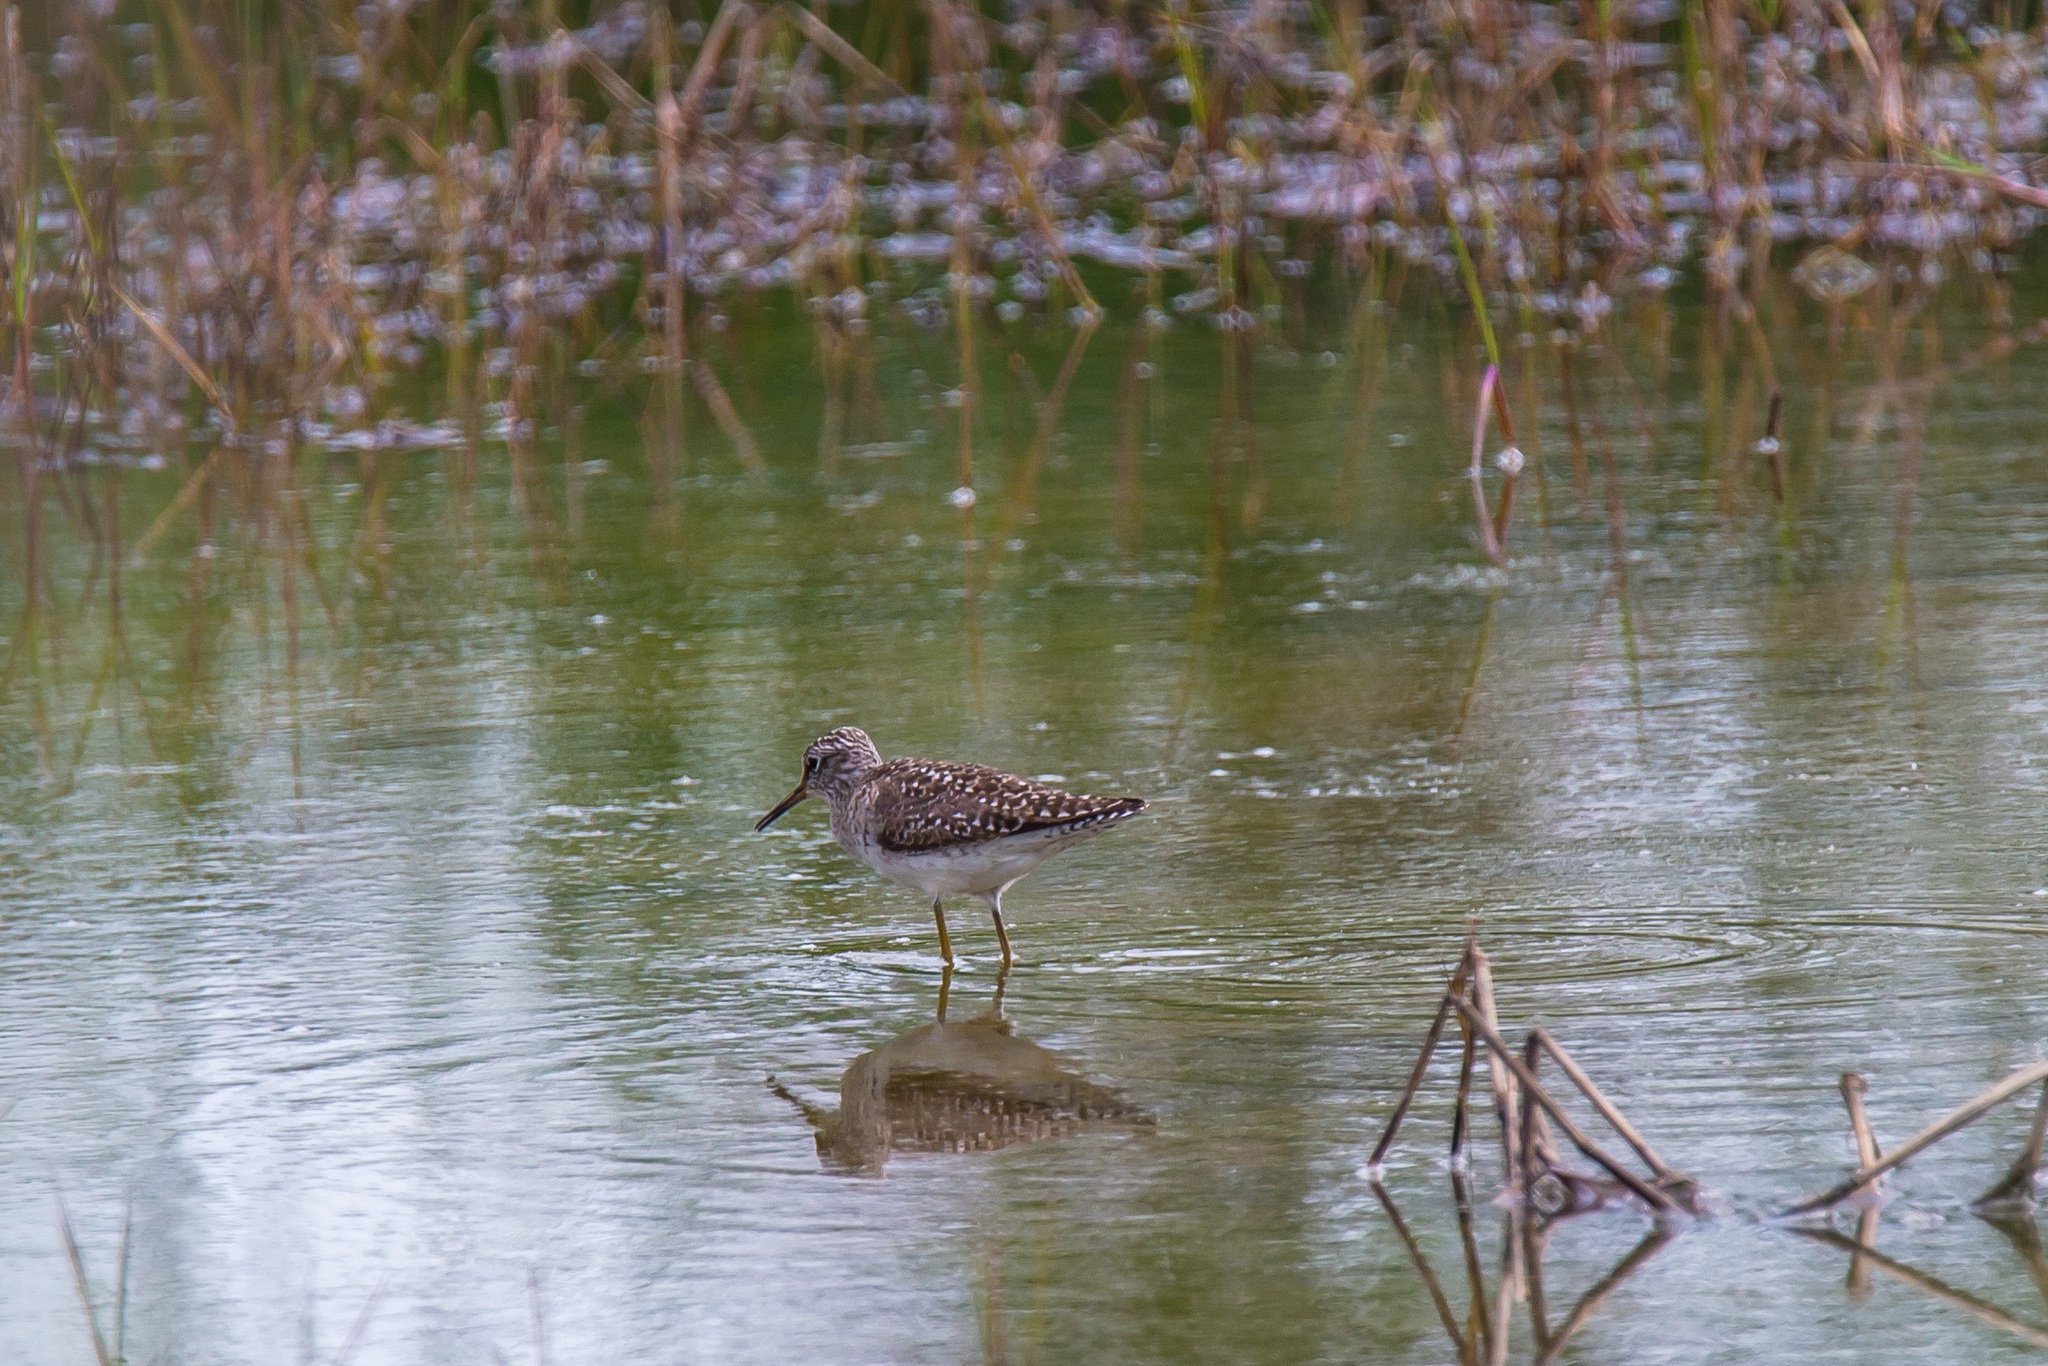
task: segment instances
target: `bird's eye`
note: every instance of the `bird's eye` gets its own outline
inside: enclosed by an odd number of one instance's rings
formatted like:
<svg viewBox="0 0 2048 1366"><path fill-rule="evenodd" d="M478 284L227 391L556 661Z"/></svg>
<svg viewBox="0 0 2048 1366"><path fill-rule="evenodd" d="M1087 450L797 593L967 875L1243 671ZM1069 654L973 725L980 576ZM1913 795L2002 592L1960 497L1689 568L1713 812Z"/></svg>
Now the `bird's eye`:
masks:
<svg viewBox="0 0 2048 1366"><path fill-rule="evenodd" d="M817 772L819 767L819 761L817 757L813 756L807 756L805 760L805 771L807 775Z"/></svg>

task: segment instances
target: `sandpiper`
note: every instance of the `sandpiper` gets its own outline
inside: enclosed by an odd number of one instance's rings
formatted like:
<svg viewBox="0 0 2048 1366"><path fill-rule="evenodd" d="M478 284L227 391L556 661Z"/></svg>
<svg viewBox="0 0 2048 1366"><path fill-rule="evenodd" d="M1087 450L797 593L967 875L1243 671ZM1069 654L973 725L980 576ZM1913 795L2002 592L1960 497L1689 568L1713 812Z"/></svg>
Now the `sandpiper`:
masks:
<svg viewBox="0 0 2048 1366"><path fill-rule="evenodd" d="M756 823L760 832L808 796L816 795L830 806L830 829L845 852L887 878L931 895L942 955L949 966L953 960L942 904L946 895L977 894L989 905L1006 967L1015 961L1001 910L1002 893L1047 857L1146 809L1146 802L1135 797L1103 798L1071 793L978 764L903 758L884 761L868 736L859 728L841 727L813 741L804 754L803 776L792 792Z"/></svg>

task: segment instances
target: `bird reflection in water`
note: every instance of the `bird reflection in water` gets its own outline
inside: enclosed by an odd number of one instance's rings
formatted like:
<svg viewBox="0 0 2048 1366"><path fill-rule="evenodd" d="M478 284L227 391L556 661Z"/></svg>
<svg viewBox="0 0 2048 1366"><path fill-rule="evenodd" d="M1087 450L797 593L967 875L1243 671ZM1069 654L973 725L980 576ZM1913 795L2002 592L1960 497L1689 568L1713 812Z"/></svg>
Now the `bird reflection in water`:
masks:
<svg viewBox="0 0 2048 1366"><path fill-rule="evenodd" d="M952 972L943 972L936 1018L852 1060L840 1080L840 1107L832 1112L802 1100L771 1076L768 1087L796 1107L813 1127L820 1161L828 1171L879 1176L892 1154L900 1152L982 1152L1094 1130L1150 1130L1157 1121L1110 1088L1085 1080L1064 1057L1016 1034L1001 1005L1008 974L999 975L989 1011L965 1020L947 1020Z"/></svg>

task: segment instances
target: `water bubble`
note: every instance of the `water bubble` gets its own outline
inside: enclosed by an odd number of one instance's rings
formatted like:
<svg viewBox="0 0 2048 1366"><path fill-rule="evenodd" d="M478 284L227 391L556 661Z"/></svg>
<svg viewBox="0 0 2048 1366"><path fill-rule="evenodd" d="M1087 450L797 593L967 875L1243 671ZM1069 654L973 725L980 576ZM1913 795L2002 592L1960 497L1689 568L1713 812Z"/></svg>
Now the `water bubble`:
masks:
<svg viewBox="0 0 2048 1366"><path fill-rule="evenodd" d="M947 497L947 501L956 508L965 510L973 507L977 500L975 492L971 486L962 485L953 490Z"/></svg>

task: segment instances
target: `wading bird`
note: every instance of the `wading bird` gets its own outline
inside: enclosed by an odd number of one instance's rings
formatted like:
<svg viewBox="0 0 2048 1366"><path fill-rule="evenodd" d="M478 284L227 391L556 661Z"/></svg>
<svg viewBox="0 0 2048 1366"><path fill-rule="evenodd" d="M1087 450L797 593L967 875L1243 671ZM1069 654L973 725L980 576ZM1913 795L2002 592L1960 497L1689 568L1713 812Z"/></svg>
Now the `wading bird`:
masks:
<svg viewBox="0 0 2048 1366"><path fill-rule="evenodd" d="M978 764L903 758L885 761L862 730L844 726L813 741L805 752L802 777L792 792L756 823L761 832L809 795L829 804L831 833L849 855L891 880L931 896L942 956L949 965L953 959L942 903L946 895L978 894L990 908L1006 967L1015 959L1000 905L1003 892L1048 857L1147 808L1138 797L1102 798L1071 793Z"/></svg>

